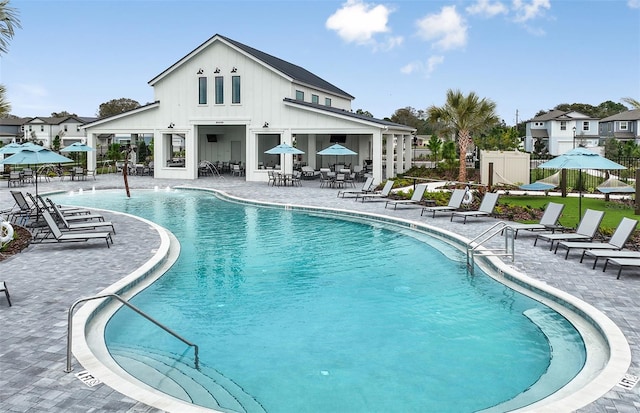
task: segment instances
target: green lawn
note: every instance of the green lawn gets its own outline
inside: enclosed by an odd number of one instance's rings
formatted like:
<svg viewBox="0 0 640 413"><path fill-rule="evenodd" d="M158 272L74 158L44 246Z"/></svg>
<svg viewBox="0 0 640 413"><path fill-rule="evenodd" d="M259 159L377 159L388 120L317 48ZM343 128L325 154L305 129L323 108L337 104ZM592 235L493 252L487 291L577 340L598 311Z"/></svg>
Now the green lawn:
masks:
<svg viewBox="0 0 640 413"><path fill-rule="evenodd" d="M548 202L560 203L565 205L560 220L561 224L568 227L575 227L579 221L578 211L579 206L577 197L570 197L564 198L557 196L511 196L501 195L498 203L507 205L526 206L533 208L545 208ZM623 217L628 217L633 219L640 220L640 216L634 214L634 209L633 207L614 202L605 202L604 199L582 198L582 214L587 209L591 209L604 211L605 213L601 226L604 229L614 230L616 228Z"/></svg>

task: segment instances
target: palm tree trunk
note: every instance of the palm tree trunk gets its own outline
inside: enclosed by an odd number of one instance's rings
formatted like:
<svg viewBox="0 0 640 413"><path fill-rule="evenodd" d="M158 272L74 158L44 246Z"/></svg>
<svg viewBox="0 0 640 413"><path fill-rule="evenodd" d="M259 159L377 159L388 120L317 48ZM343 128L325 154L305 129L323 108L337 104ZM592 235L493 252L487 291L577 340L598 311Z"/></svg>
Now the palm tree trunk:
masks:
<svg viewBox="0 0 640 413"><path fill-rule="evenodd" d="M466 169L466 156L467 150L471 142L471 137L468 130L461 130L458 135L459 157L459 171L458 182L467 182Z"/></svg>

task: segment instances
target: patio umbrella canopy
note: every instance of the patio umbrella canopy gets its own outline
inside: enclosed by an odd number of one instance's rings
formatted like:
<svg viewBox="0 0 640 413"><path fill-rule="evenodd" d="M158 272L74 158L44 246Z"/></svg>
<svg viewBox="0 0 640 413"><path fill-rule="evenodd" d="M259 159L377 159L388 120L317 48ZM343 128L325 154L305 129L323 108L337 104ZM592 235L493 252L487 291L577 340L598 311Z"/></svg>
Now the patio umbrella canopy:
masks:
<svg viewBox="0 0 640 413"><path fill-rule="evenodd" d="M280 154L304 154L304 152L303 151L289 145L285 143L282 143L264 152L267 154L271 154L275 155Z"/></svg>
<svg viewBox="0 0 640 413"><path fill-rule="evenodd" d="M69 153L74 152L74 153L83 152L85 152L83 153L95 151L95 149L89 146L82 142L76 142L70 145L69 145L61 150L61 152L65 152Z"/></svg>
<svg viewBox="0 0 640 413"><path fill-rule="evenodd" d="M339 144L335 144L322 150L316 153L321 156L328 155L332 155L336 156L336 164L337 162L337 156L346 156L357 155L357 153Z"/></svg>
<svg viewBox="0 0 640 413"><path fill-rule="evenodd" d="M14 142L8 144L1 147L0 150L0 154L14 154L22 150L23 146Z"/></svg>
<svg viewBox="0 0 640 413"><path fill-rule="evenodd" d="M621 165L584 148L579 147L571 150L566 153L537 166L542 169L570 169L582 171L583 169L602 170L614 170L627 169ZM581 207L582 189L580 185L579 198L579 216L581 216Z"/></svg>
<svg viewBox="0 0 640 413"><path fill-rule="evenodd" d="M12 155L1 161L0 160L0 165L33 165L52 164L73 162L72 160L40 146L34 145L34 147L23 149L19 152ZM38 187L37 168L34 173L36 192L38 195Z"/></svg>

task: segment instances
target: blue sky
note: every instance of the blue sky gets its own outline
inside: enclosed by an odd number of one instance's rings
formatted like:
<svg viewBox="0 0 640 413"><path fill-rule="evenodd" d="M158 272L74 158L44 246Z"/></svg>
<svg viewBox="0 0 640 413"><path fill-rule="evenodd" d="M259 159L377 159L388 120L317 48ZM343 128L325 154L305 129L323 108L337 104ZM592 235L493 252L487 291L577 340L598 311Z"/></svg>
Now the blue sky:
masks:
<svg viewBox="0 0 640 413"><path fill-rule="evenodd" d="M510 126L516 122L532 118L539 110L548 110L561 103L585 103L597 105L606 100L617 102L626 96L640 100L640 0L567 0L365 1L361 0L267 1L85 0L67 1L11 0L10 6L18 10L22 26L9 46L9 53L0 57L0 82L6 86L13 114L20 116L45 116L65 110L83 116L95 116L101 103L124 96L144 104L153 100L153 89L146 83L216 33L223 35L303 67L356 97L351 108L367 110L379 118L390 116L398 109L409 106L420 109L443 104L447 89L459 89L465 93L472 91L497 103L497 113Z"/></svg>

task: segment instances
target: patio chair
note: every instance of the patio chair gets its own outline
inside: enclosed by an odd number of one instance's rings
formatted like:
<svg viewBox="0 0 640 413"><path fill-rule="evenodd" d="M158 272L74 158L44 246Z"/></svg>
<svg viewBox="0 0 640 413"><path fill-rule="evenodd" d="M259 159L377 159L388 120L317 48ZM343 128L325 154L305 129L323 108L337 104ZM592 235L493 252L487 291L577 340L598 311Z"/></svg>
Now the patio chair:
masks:
<svg viewBox="0 0 640 413"><path fill-rule="evenodd" d="M22 192L18 191L10 191L10 192L16 203L14 207L8 214L8 221L12 223L18 223L21 225L26 225L30 219L37 218L39 214L39 210L38 206L34 204L30 204L25 197ZM18 209L15 209L16 205Z"/></svg>
<svg viewBox="0 0 640 413"><path fill-rule="evenodd" d="M609 240L609 242L591 242L569 241L561 241L557 243L554 253L557 253L559 246L567 250L565 257L567 259L571 249L583 249L581 260L581 262L586 250L621 250L633 232L636 228L638 221L624 216Z"/></svg>
<svg viewBox="0 0 640 413"><path fill-rule="evenodd" d="M385 204L385 209L390 204L394 205L394 211L398 205L419 205L423 197L427 187L427 184L418 184L415 189L411 198L407 200L408 199L398 200L388 200Z"/></svg>
<svg viewBox="0 0 640 413"><path fill-rule="evenodd" d="M8 187L14 186L12 187L22 186L24 182L23 179L21 172L17 171L11 171L9 174L8 183Z"/></svg>
<svg viewBox="0 0 640 413"><path fill-rule="evenodd" d="M602 258L608 259L613 258L636 258L640 259L640 251L629 250L625 249L619 250L613 250L606 249L602 250L585 250L581 258L582 263L585 257L590 257L594 258L592 269L595 269L599 259Z"/></svg>
<svg viewBox="0 0 640 413"><path fill-rule="evenodd" d="M302 178L305 179L314 179L320 175L320 171L316 171L310 166L304 166L301 168L302 174Z"/></svg>
<svg viewBox="0 0 640 413"><path fill-rule="evenodd" d="M452 212L450 221L453 221L453 216L463 217L464 219L463 224L466 224L467 217L490 216L493 212L497 203L499 197L499 193L486 193L483 198L478 210L472 211L456 211Z"/></svg>
<svg viewBox="0 0 640 413"><path fill-rule="evenodd" d="M342 190L338 192L337 196L340 197L345 197L345 195L355 195L372 192L372 190L374 179L370 176L363 184L360 190Z"/></svg>
<svg viewBox="0 0 640 413"><path fill-rule="evenodd" d="M553 232L558 229L563 228L557 224L564 207L564 204L549 202L549 203L538 223L517 223L511 224L508 226L514 230L514 238L517 238L518 231L522 230L533 231L550 230Z"/></svg>
<svg viewBox="0 0 640 413"><path fill-rule="evenodd" d="M320 172L320 187L330 187L332 184L333 179L329 176L329 172L321 169Z"/></svg>
<svg viewBox="0 0 640 413"><path fill-rule="evenodd" d="M0 282L0 292L4 292L6 298L9 306L11 307L12 305L10 300L10 296L8 288L5 282Z"/></svg>
<svg viewBox="0 0 640 413"><path fill-rule="evenodd" d="M575 232L569 233L553 233L551 232L538 234L534 242L534 246L537 245L537 241L540 239L550 242L550 250L553 250L554 243L562 241L591 241L597 232L604 215L604 211L598 211L587 208Z"/></svg>
<svg viewBox="0 0 640 413"><path fill-rule="evenodd" d="M108 248L113 242L110 232L84 232L76 231L62 232L53 218L47 210L43 210L42 215L48 228L48 232L41 233L38 237L34 237L32 242L37 243L46 243L79 242L97 239L105 240Z"/></svg>
<svg viewBox="0 0 640 413"><path fill-rule="evenodd" d="M357 201L361 197L363 202L367 199L375 199L380 198L384 199L389 197L395 181L388 180L383 188L381 192L374 192L357 194L355 200Z"/></svg>
<svg viewBox="0 0 640 413"><path fill-rule="evenodd" d="M101 228L106 227L110 227L110 231L114 234L116 233L113 223L109 221L95 221L73 222L69 222L67 218L60 210L56 204L49 198L47 198L52 210L57 218L57 221L64 225L63 229L70 231L93 229Z"/></svg>
<svg viewBox="0 0 640 413"><path fill-rule="evenodd" d="M68 214L61 210L61 212L65 217L66 220L70 222L86 221L90 221L95 220L103 222L105 221L103 216L99 214L92 213L88 210L69 211ZM50 198L47 198L47 201L52 208L59 208Z"/></svg>
<svg viewBox="0 0 640 413"><path fill-rule="evenodd" d="M451 212L460 209L463 199L467 190L465 189L454 189L451 195L448 205L444 206L431 206L423 207L421 212L421 216L426 212L431 212L434 219L436 212Z"/></svg>
<svg viewBox="0 0 640 413"><path fill-rule="evenodd" d="M617 275L617 279L619 279L622 271L624 268L633 267L640 267L640 258L608 258L603 268L603 273L609 264L613 264L619 267Z"/></svg>

